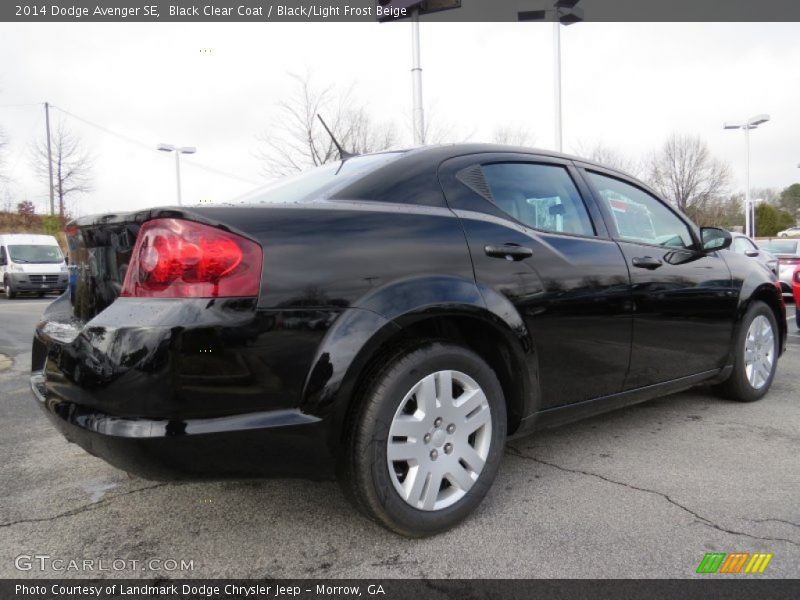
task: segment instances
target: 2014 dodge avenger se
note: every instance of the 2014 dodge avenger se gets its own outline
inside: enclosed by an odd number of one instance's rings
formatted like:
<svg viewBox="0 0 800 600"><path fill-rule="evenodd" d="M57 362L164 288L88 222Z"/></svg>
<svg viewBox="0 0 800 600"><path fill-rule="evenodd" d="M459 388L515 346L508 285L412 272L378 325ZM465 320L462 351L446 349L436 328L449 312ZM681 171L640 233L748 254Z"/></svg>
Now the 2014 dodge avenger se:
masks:
<svg viewBox="0 0 800 600"><path fill-rule="evenodd" d="M786 338L785 309L776 276L758 262L726 250L731 235L716 228L698 228L643 184L615 170L560 154L491 145L453 145L349 157L286 180L230 206L172 207L80 219L67 227L77 274L76 286L49 306L34 335L31 385L38 402L66 437L122 469L148 478L282 476L337 477L358 508L385 526L407 536L428 535L451 527L474 509L494 481L506 438L671 393L705 381L734 401L755 401L769 390Z"/></svg>

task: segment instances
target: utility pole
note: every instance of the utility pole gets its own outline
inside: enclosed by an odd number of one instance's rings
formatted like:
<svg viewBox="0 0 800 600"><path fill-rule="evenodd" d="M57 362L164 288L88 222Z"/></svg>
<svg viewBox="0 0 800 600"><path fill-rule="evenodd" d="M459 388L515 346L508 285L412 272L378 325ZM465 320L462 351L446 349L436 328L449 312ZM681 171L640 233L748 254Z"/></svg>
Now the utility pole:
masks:
<svg viewBox="0 0 800 600"><path fill-rule="evenodd" d="M52 152L51 147L51 138L49 112L49 102L44 102L45 110L45 117L46 127L47 143L48 161L49 183L50 216L55 214L54 194L53 173Z"/></svg>

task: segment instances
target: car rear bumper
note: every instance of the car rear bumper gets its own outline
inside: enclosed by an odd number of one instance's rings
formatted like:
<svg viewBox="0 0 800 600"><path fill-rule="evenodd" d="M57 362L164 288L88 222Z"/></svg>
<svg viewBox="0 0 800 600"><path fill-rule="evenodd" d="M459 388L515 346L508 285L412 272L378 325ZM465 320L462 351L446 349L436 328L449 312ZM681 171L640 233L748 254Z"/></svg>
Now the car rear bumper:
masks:
<svg viewBox="0 0 800 600"><path fill-rule="evenodd" d="M333 478L334 464L325 445L325 428L321 420L292 409L206 419L172 419L118 418L67 402L47 400L44 374L36 371L31 377L31 388L40 406L60 432L71 442L76 443L88 452L123 470L148 479L159 480L265 477L305 477L313 479Z"/></svg>
<svg viewBox="0 0 800 600"><path fill-rule="evenodd" d="M254 302L197 300L175 301L118 300L87 324L71 325L69 300L66 294L52 304L37 327L33 343L31 387L38 404L66 438L120 469L151 479L281 477L332 478L334 471L334 452L329 448L330 428L326 415L302 410L300 399L305 376L324 331L307 330L286 335L283 314L256 310Z"/></svg>

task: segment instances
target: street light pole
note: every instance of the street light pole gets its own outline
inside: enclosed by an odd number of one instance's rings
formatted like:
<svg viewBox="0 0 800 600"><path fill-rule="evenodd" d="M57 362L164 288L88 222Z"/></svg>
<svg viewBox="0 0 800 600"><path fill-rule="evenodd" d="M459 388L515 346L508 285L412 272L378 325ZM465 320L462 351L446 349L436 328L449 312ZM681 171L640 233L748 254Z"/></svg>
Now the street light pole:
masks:
<svg viewBox="0 0 800 600"><path fill-rule="evenodd" d="M752 205L750 195L751 191L750 182L750 128L746 126L744 129L745 138L746 168L745 179L746 177L745 203L746 209L745 227L746 235L749 237L755 237L750 233L754 231L752 226L753 214Z"/></svg>
<svg viewBox="0 0 800 600"><path fill-rule="evenodd" d="M430 13L461 8L462 0L377 0L377 8L376 13L380 22L404 19L411 15L412 47L412 126L415 145L423 145L425 141L425 132L424 113L422 95L422 71L420 57L420 33L419 24L420 16Z"/></svg>
<svg viewBox="0 0 800 600"><path fill-rule="evenodd" d="M423 145L425 141L424 112L422 100L422 77L419 24L420 9L418 8L413 11L412 20L412 74L413 108L414 141L416 145Z"/></svg>
<svg viewBox="0 0 800 600"><path fill-rule="evenodd" d="M175 152L176 166L177 205L182 207L181 177L180 170L180 154L193 154L197 151L195 147L177 147L173 145L161 143L157 146L157 150L167 152Z"/></svg>
<svg viewBox="0 0 800 600"><path fill-rule="evenodd" d="M576 6L581 0L555 0L552 9L528 10L518 12L518 21L534 21L553 20L553 46L554 68L554 143L555 149L560 153L563 149L562 104L561 50L561 40L560 29L561 25L569 25L583 20L583 11Z"/></svg>
<svg viewBox="0 0 800 600"><path fill-rule="evenodd" d="M745 138L746 169L745 176L746 181L745 198L745 235L749 237L755 237L755 232L753 226L754 209L751 200L750 177L750 130L754 129L770 120L769 115L761 114L750 118L742 123L737 123L727 122L723 124L724 129L740 129L744 130Z"/></svg>
<svg viewBox="0 0 800 600"><path fill-rule="evenodd" d="M561 78L561 42L560 29L561 25L559 21L553 22L553 48L555 64L554 73L554 90L555 124L555 147L558 152L562 152L562 112L561 87L562 83Z"/></svg>
<svg viewBox="0 0 800 600"><path fill-rule="evenodd" d="M177 202L180 207L182 204L181 184L180 165L180 152L175 152L176 173L177 191Z"/></svg>

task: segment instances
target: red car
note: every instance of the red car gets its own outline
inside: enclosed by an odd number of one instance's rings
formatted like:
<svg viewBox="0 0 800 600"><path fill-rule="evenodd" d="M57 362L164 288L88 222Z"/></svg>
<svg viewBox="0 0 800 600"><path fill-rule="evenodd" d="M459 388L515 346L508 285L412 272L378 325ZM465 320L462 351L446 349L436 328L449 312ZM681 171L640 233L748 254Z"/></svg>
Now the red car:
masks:
<svg viewBox="0 0 800 600"><path fill-rule="evenodd" d="M792 290L794 298L795 304L795 310L796 322L799 330L800 328L800 266L795 268L792 278Z"/></svg>

